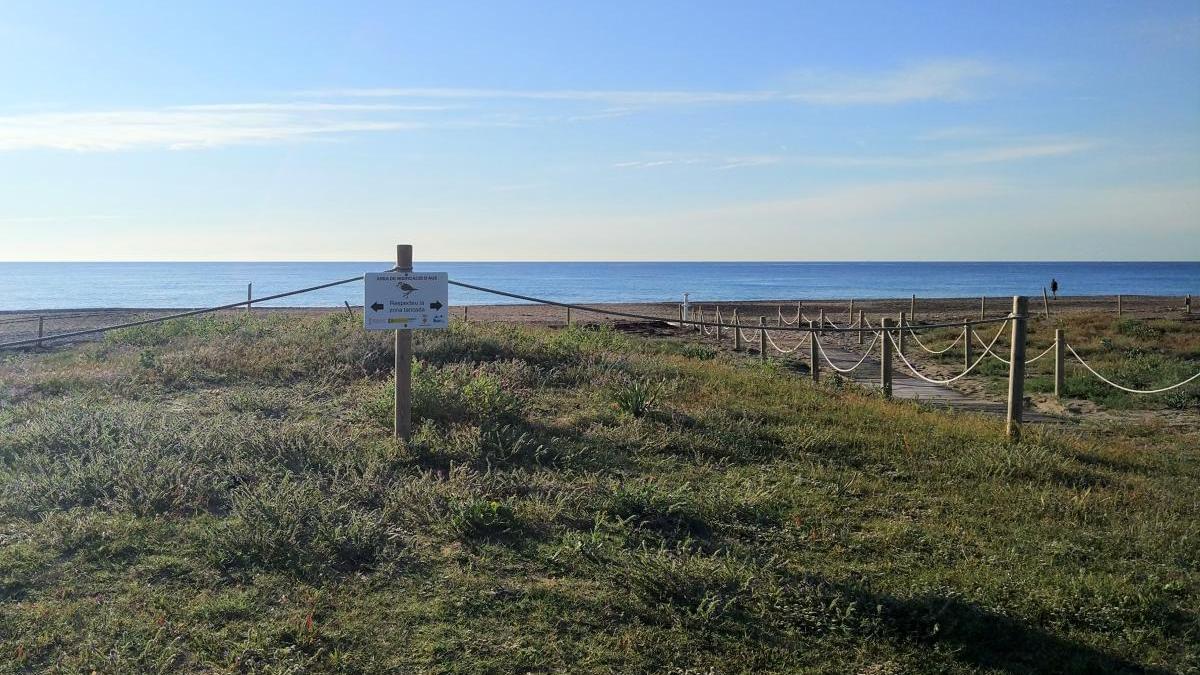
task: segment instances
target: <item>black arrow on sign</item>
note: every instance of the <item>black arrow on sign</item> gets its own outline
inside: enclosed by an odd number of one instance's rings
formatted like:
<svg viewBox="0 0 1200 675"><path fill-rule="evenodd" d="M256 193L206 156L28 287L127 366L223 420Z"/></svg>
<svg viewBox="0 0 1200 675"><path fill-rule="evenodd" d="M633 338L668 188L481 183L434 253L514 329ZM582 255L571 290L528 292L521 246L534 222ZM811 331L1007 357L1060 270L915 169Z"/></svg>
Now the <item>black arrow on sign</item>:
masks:
<svg viewBox="0 0 1200 675"><path fill-rule="evenodd" d="M438 302L439 301L434 301L429 304L430 309L437 310L442 308L443 307L442 303Z"/></svg>
<svg viewBox="0 0 1200 675"><path fill-rule="evenodd" d="M385 306L382 304L378 302L374 303L370 306L374 311L378 311L382 310Z"/></svg>

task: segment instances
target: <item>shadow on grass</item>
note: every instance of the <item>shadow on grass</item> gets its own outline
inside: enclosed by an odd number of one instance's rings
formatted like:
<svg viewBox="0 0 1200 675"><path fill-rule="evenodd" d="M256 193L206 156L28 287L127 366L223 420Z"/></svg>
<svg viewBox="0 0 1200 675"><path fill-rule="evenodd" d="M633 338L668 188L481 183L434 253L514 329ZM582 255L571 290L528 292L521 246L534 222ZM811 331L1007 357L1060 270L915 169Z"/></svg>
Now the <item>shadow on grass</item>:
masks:
<svg viewBox="0 0 1200 675"><path fill-rule="evenodd" d="M1165 669L1150 668L1110 654L1093 647L1056 636L1025 622L993 612L961 599L931 596L902 599L843 586L843 591L868 606L880 605L885 631L905 640L926 645L953 645L955 658L972 666L1012 673L1168 673Z"/></svg>

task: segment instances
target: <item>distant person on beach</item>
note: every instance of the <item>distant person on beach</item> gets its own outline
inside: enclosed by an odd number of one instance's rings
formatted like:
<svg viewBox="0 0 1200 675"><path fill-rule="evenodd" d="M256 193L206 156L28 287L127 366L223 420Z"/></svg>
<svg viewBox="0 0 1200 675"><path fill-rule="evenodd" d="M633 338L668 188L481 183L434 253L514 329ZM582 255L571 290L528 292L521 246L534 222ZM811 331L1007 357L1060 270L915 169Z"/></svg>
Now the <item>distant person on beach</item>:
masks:
<svg viewBox="0 0 1200 675"><path fill-rule="evenodd" d="M1050 284L1050 289L1054 299L1057 299L1058 281L1053 277Z"/></svg>

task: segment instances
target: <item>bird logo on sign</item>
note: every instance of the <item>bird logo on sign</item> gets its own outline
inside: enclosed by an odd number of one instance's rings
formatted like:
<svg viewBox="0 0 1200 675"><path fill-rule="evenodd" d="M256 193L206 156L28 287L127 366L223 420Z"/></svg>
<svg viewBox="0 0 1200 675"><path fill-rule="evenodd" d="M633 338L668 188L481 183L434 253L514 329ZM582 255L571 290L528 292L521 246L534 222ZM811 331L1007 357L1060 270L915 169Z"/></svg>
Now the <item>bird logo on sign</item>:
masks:
<svg viewBox="0 0 1200 675"><path fill-rule="evenodd" d="M408 297L412 293L420 289L412 286L406 282L401 282L396 285L403 291L404 297Z"/></svg>

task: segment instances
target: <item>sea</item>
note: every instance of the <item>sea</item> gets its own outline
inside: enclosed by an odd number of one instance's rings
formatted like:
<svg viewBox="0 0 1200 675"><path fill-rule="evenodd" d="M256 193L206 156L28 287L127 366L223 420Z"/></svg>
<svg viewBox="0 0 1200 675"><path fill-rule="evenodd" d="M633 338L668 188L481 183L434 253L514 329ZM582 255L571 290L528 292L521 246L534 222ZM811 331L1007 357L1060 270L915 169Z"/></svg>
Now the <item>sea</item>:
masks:
<svg viewBox="0 0 1200 675"><path fill-rule="evenodd" d="M447 271L450 279L533 297L575 303L680 301L686 292L692 301L796 299L855 299L918 297L1038 296L1055 279L1062 295L1200 295L1200 261L1192 262L417 262L415 271ZM0 310L103 308L202 308L244 301L249 283L256 298L390 269L387 262L0 262ZM265 306L318 307L362 304L363 284L359 281L261 304ZM507 304L521 301L451 286L451 305Z"/></svg>

